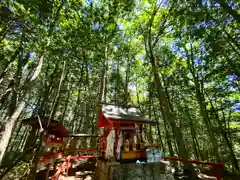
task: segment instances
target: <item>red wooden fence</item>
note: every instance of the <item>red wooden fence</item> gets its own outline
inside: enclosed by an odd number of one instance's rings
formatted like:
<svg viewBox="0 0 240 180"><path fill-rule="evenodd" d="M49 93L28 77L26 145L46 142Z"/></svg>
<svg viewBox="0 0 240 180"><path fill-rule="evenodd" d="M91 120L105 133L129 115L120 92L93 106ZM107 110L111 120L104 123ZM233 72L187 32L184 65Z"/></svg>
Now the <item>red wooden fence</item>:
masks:
<svg viewBox="0 0 240 180"><path fill-rule="evenodd" d="M165 160L182 161L180 162L195 164L203 164L210 165L216 170L216 174L217 180L221 180L222 179L221 176L221 168L225 167L224 166L224 163L223 163L207 162L198 160L184 159L180 157L164 157Z"/></svg>

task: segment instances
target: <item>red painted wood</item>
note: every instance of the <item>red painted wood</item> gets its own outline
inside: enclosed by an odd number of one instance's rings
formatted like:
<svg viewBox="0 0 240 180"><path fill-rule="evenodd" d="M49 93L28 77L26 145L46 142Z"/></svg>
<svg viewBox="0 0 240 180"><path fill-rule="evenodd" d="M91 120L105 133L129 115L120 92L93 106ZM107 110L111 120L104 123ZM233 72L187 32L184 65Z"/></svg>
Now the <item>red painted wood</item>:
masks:
<svg viewBox="0 0 240 180"><path fill-rule="evenodd" d="M132 124L136 124L140 125L145 124L153 124L150 122L139 122L139 121L124 119L126 120L121 120L109 118L109 120L113 122L117 122L121 124L121 125L125 124L129 124L127 125Z"/></svg>
<svg viewBox="0 0 240 180"><path fill-rule="evenodd" d="M143 149L153 148L157 148L159 146L155 145L148 145L143 147L145 148Z"/></svg>
<svg viewBox="0 0 240 180"><path fill-rule="evenodd" d="M71 161L73 159L86 159L93 158L97 158L97 156L93 155L89 156L91 155L87 156L72 156L70 157Z"/></svg>
<svg viewBox="0 0 240 180"><path fill-rule="evenodd" d="M65 150L65 152L74 152L72 151L77 152L97 152L97 149L92 149L94 148L90 149L92 148L87 148L85 149L70 150Z"/></svg>

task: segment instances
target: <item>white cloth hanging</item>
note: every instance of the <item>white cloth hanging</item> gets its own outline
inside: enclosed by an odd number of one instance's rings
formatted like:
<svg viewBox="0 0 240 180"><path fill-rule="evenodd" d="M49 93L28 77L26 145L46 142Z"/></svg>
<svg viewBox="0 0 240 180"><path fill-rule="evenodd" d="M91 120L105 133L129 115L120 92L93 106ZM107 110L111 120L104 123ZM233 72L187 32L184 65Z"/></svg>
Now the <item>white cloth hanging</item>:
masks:
<svg viewBox="0 0 240 180"><path fill-rule="evenodd" d="M123 143L122 132L121 130L120 132L118 140L118 143L116 153L117 155L117 159L121 159L120 158L121 147Z"/></svg>
<svg viewBox="0 0 240 180"><path fill-rule="evenodd" d="M108 159L109 159L114 156L114 147L115 135L115 131L116 130L112 129L109 134L107 138L107 144L105 154L105 158Z"/></svg>

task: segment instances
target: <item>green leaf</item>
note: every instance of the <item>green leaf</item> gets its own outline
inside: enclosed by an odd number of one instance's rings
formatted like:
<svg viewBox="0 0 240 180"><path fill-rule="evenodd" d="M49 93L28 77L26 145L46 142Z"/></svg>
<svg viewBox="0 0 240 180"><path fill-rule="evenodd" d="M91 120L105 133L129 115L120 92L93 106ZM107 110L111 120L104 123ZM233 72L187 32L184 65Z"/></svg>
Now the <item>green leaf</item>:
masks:
<svg viewBox="0 0 240 180"><path fill-rule="evenodd" d="M8 46L9 42L7 39L3 39L1 42L2 44L6 46L7 44Z"/></svg>
<svg viewBox="0 0 240 180"><path fill-rule="evenodd" d="M79 91L78 90L74 90L73 95L74 97L78 97L79 93Z"/></svg>
<svg viewBox="0 0 240 180"><path fill-rule="evenodd" d="M179 62L184 68L187 68L188 67L187 62L186 60L182 59L180 59Z"/></svg>

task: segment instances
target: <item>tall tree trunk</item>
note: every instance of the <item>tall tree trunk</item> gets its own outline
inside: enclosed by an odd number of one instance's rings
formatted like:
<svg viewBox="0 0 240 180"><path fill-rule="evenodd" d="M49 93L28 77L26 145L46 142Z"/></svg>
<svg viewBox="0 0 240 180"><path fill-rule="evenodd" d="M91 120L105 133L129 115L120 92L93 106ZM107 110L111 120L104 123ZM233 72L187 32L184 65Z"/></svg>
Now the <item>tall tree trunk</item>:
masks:
<svg viewBox="0 0 240 180"><path fill-rule="evenodd" d="M76 105L75 105L73 114L74 114L72 121L72 133L75 133L76 131L75 122L78 116L78 110L81 100L81 93L82 83L84 76L84 68L82 67L81 66L82 70L81 68L81 73L78 83L77 83L79 88L78 89L78 93ZM80 127L76 130L79 131L81 127Z"/></svg>
<svg viewBox="0 0 240 180"><path fill-rule="evenodd" d="M158 137L160 140L160 145L163 151L165 151L165 149L163 141L161 134L160 128L160 124L159 120L155 120L157 121L157 125ZM158 117L156 113L155 109L153 105L153 99L151 99L151 103L149 104L154 108L152 108L154 115L155 119L156 118ZM167 138L168 140L168 137Z"/></svg>
<svg viewBox="0 0 240 180"><path fill-rule="evenodd" d="M197 101L198 104L200 108L200 114L203 120L206 127L211 141L212 147L212 152L218 161L221 162L221 157L219 151L218 143L216 138L212 130L212 124L209 117L206 106L205 98L202 92L202 89L201 84L199 80L199 78L194 66L194 56L192 44L191 42L191 48L190 55L189 55L187 50L185 50L187 54L188 60L189 61L187 61L190 73L192 74L195 87L195 94Z"/></svg>
<svg viewBox="0 0 240 180"><path fill-rule="evenodd" d="M2 163L3 157L4 157L7 146L8 145L12 134L13 128L14 127L16 123L18 118L22 111L25 106L26 101L28 98L30 91L31 88L34 83L36 78L37 78L41 71L43 62L43 55L39 57L39 61L38 65L35 70L33 75L27 85L24 93L20 102L12 116L8 118L7 123L5 127L5 130L1 138L0 145L0 164Z"/></svg>
<svg viewBox="0 0 240 180"><path fill-rule="evenodd" d="M195 76L194 80L196 95L197 100L200 108L200 115L201 115L203 120L204 120L205 125L207 128L208 133L210 137L212 145L212 151L215 156L217 160L221 162L221 158L219 152L218 144L215 136L212 130L212 125L210 121L206 107L206 103L202 94L200 88L197 78Z"/></svg>
<svg viewBox="0 0 240 180"><path fill-rule="evenodd" d="M60 123L63 123L67 110L69 102L70 96L71 92L72 94L72 90L73 82L72 84L69 80L68 82L68 86L67 84L68 90L67 98L65 103L63 112L62 116L60 120ZM71 79L71 78L72 77L68 78Z"/></svg>
<svg viewBox="0 0 240 180"><path fill-rule="evenodd" d="M91 101L89 101L89 102L85 104L85 111L84 110L83 115L84 113L85 112L85 115L82 116L86 118L82 119L84 120L83 125L84 123L83 127L83 131L86 133L89 133L89 128L91 124L92 119L90 117L90 110L89 112ZM85 85L85 89L86 87L85 92L87 92L87 97L90 97L90 86L89 73L87 69L86 70L86 78L85 82L86 86ZM93 141L90 142L93 143Z"/></svg>
<svg viewBox="0 0 240 180"><path fill-rule="evenodd" d="M101 105L102 101L104 98L105 93L106 89L105 85L106 77L106 65L108 58L107 60L108 56L108 48L106 38L105 36L104 56L102 66L102 68L100 74L100 78L99 89L98 98L96 104L96 117L95 132L97 133L99 132L98 123L100 113L101 109ZM95 146L96 141L93 141L93 146Z"/></svg>
<svg viewBox="0 0 240 180"><path fill-rule="evenodd" d="M62 72L58 87L56 95L53 101L52 109L51 110L48 120L46 128L46 130L41 130L40 128L40 136L39 145L35 152L36 152L34 156L34 163L32 165L32 174L30 174L28 178L31 179L35 179L37 168L38 163L40 159L40 155L42 150L43 136L44 138L44 132L47 132L48 127L54 114L53 114L57 104L56 103L60 93L61 87L64 77L65 71L66 61L64 61L63 66ZM40 121L40 117L38 117L39 119Z"/></svg>
<svg viewBox="0 0 240 180"><path fill-rule="evenodd" d="M63 64L61 76L58 85L59 83L58 88L55 98L54 99L54 100L52 112L51 111L50 117L55 117L56 112L59 105L60 96L62 85L67 73L68 73L67 71L65 75L66 63L66 61L64 61Z"/></svg>
<svg viewBox="0 0 240 180"><path fill-rule="evenodd" d="M0 97L0 105L6 104L5 103L7 100L10 94L11 93L14 86L14 80L13 79L11 80L10 81L6 90Z"/></svg>
<svg viewBox="0 0 240 180"><path fill-rule="evenodd" d="M27 57L23 57L23 53L22 51L22 56L19 57L18 64L16 72L14 76L14 84L13 89L12 96L8 111L9 116L11 116L15 110L16 108L17 101L18 91L20 84L20 83L22 76L22 71L23 67L26 63L27 62L30 55L29 53L25 56Z"/></svg>
<svg viewBox="0 0 240 180"><path fill-rule="evenodd" d="M151 40L149 40L148 43L149 53L148 51L150 61L152 66L152 71L154 75L155 81L155 86L158 94L158 98L160 106L161 106L163 111L162 114L168 121L176 138L177 143L179 148L180 154L183 158L188 159L189 156L185 144L182 134L179 128L177 127L176 122L175 116L171 110L167 99L166 92L165 92L160 79L157 69L155 61L155 57L154 57L152 49ZM149 38L151 38L150 35Z"/></svg>
<svg viewBox="0 0 240 180"><path fill-rule="evenodd" d="M122 102L120 98L121 97L120 94L120 78L119 80L120 76L120 68L119 59L117 62L117 69L116 82L116 86L115 101L116 106L117 105L122 104Z"/></svg>
<svg viewBox="0 0 240 180"><path fill-rule="evenodd" d="M127 105L128 103L129 95L128 91L129 79L129 72L130 68L128 65L125 75L125 79L124 94L124 101L123 105Z"/></svg>
<svg viewBox="0 0 240 180"><path fill-rule="evenodd" d="M240 171L237 158L235 154L232 146L228 137L228 136L227 132L223 128L221 121L218 115L218 113L215 108L210 98L208 96L209 101L211 105L212 112L213 112L218 123L218 127L224 139L226 144L229 149L232 162L233 165L235 170L239 173Z"/></svg>
<svg viewBox="0 0 240 180"><path fill-rule="evenodd" d="M41 117L42 115L42 117L46 115L49 110L48 107L48 105L49 101L48 103L49 98L50 90L53 84L54 79L54 75L56 74L58 67L58 63L57 63L54 68L54 70L50 76L50 81L48 85L47 81L48 82L47 78L48 79L49 64L48 65L46 69L45 75L44 88L43 87L41 94L42 92L41 97L42 95L43 99L41 102L40 107L38 112Z"/></svg>
<svg viewBox="0 0 240 180"><path fill-rule="evenodd" d="M191 117L188 110L187 106L185 106L185 112L187 118L188 118L191 134L191 135L193 143L195 154L197 158L203 160L204 158L201 152L200 148L196 134L196 130L195 132L196 127L194 127L193 119Z"/></svg>
<svg viewBox="0 0 240 180"><path fill-rule="evenodd" d="M172 112L168 102L167 96L163 86L156 66L156 62L155 57L153 51L154 46L153 45L160 39L155 39L154 43L152 40L152 25L154 21L155 16L157 13L159 9L156 5L153 11L151 18L149 21L149 25L148 32L145 36L145 48L147 56L150 61L152 70L154 77L155 86L157 93L158 100L161 108L163 118L165 118L168 122L170 126L171 127L177 142L177 144L179 148L179 155L183 157L184 159L188 159L189 155L184 141L183 136L179 128L176 123L176 117L173 112ZM164 30L164 26L166 22L167 21L164 21L160 29L159 34L161 34ZM192 166L187 164L185 164L185 168L190 169L192 168Z"/></svg>
<svg viewBox="0 0 240 180"><path fill-rule="evenodd" d="M153 118L152 117L152 109L155 114L154 108L153 110L152 108L152 104L151 106L152 101L152 97L151 92L149 87L149 93L148 102L148 106L149 108L148 109L149 119ZM153 126L149 125L149 129L148 134L145 134L148 136L150 143L153 143L152 131L152 127ZM155 117L157 117L156 115Z"/></svg>
<svg viewBox="0 0 240 180"><path fill-rule="evenodd" d="M19 46L11 57L10 60L5 63L4 66L3 70L0 74L0 85L2 81L7 72L7 71L9 68L11 64L17 57L21 51L22 49L21 45L20 48Z"/></svg>
<svg viewBox="0 0 240 180"><path fill-rule="evenodd" d="M8 87L4 94L1 95L0 99L0 103L3 104L8 98L8 97L12 91L12 96L8 110L8 114L10 117L15 110L17 101L17 89L19 88L20 82L22 75L22 69L23 67L26 63L30 55L29 56L29 52L26 56L27 57L23 57L22 44L15 52L11 59L7 64L5 69L0 76L0 81L4 76L7 71L8 66L12 63L19 54L21 50L21 54L18 59L17 69L14 75L14 76L13 80L10 80Z"/></svg>

